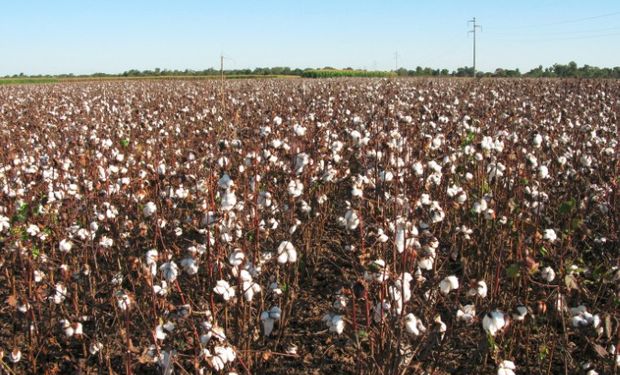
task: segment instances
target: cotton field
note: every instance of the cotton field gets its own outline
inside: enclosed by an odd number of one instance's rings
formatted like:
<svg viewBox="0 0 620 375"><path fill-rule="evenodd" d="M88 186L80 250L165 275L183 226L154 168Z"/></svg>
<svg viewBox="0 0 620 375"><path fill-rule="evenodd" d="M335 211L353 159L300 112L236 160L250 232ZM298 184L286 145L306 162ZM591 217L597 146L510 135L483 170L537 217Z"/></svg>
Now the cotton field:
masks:
<svg viewBox="0 0 620 375"><path fill-rule="evenodd" d="M616 81L561 80L351 79L321 80L247 80L243 81L124 81L0 87L0 366L5 373L234 374L264 373L467 374L611 374L620 367L620 174L618 134L620 83Z"/></svg>

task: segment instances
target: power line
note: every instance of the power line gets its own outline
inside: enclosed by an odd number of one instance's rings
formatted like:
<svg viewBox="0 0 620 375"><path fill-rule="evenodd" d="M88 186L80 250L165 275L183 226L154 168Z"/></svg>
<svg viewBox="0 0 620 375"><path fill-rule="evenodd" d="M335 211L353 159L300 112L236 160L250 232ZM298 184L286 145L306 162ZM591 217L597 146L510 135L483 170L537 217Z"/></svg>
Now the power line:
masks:
<svg viewBox="0 0 620 375"><path fill-rule="evenodd" d="M577 23L597 19L611 17L618 15L620 15L620 11L603 14L566 20L548 23L527 25L524 25L512 27L502 27L499 29L508 30L518 30L530 28L536 28L554 26L573 23Z"/></svg>
<svg viewBox="0 0 620 375"><path fill-rule="evenodd" d="M565 41L576 40L589 39L607 37L615 36L619 36L620 32L615 33L609 33L590 35L581 36L565 37L543 38L536 37L532 37L529 39L518 39L498 38L497 40L508 42L525 42L529 43L542 42Z"/></svg>
<svg viewBox="0 0 620 375"><path fill-rule="evenodd" d="M519 37L520 36L557 35L578 34L598 33L610 31L615 31L620 30L620 27L611 27L609 28L596 29L578 30L552 31L539 31L527 33L519 33ZM487 35L498 36L513 36L516 34L513 32L495 32L491 31L490 34L487 30Z"/></svg>
<svg viewBox="0 0 620 375"><path fill-rule="evenodd" d="M473 19L467 22L469 23L467 24L472 23L472 29L467 33L473 33L473 75L475 78L476 74L476 29L478 28L482 31L482 26L476 23L476 19L474 16Z"/></svg>

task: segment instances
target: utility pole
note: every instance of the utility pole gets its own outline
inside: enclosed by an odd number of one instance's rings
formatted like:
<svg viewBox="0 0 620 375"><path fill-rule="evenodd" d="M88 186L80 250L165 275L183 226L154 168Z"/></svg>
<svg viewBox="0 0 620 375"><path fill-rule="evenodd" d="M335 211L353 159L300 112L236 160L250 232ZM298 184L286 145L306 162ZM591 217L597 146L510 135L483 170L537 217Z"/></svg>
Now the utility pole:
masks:
<svg viewBox="0 0 620 375"><path fill-rule="evenodd" d="M480 29L482 31L482 26L476 23L476 19L474 16L473 19L468 21L468 24L472 22L472 29L467 32L469 33L473 33L473 76L476 77L476 29Z"/></svg>
<svg viewBox="0 0 620 375"><path fill-rule="evenodd" d="M221 84L220 88L221 100L221 107L223 111L225 103L224 98L224 69L223 71L224 63L224 59L223 52L220 57L220 66Z"/></svg>
<svg viewBox="0 0 620 375"><path fill-rule="evenodd" d="M394 55L395 63L395 71L399 70L398 69L398 51L395 51Z"/></svg>
<svg viewBox="0 0 620 375"><path fill-rule="evenodd" d="M220 67L221 79L223 82L224 74L223 68L224 64L224 58L223 54L221 54L220 59Z"/></svg>

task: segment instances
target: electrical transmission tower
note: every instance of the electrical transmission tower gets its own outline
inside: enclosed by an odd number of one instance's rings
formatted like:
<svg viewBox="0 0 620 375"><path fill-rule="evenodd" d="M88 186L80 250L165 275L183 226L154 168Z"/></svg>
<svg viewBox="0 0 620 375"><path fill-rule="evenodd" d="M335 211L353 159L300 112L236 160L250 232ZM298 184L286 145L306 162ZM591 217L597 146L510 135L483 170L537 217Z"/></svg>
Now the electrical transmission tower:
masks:
<svg viewBox="0 0 620 375"><path fill-rule="evenodd" d="M472 29L468 31L468 34L473 32L473 76L476 77L476 30L479 29L482 31L482 26L476 23L476 19L474 16L473 19L468 21L468 25L470 22L472 25Z"/></svg>

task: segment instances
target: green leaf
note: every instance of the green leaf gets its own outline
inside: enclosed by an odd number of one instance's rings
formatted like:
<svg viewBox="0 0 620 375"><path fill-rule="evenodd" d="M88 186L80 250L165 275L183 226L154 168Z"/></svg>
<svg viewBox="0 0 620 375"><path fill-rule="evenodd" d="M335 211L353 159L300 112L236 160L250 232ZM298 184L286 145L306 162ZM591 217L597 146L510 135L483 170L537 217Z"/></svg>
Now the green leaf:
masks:
<svg viewBox="0 0 620 375"><path fill-rule="evenodd" d="M571 222L571 230L576 230L578 229L582 226L583 222L584 221L578 218L574 218Z"/></svg>
<svg viewBox="0 0 620 375"><path fill-rule="evenodd" d="M468 145L472 144L475 138L475 133L473 132L468 132L468 133L465 139L463 140L462 145L464 147Z"/></svg>
<svg viewBox="0 0 620 375"><path fill-rule="evenodd" d="M548 249L546 249L543 245L540 249L540 254L543 256L547 256L549 252Z"/></svg>
<svg viewBox="0 0 620 375"><path fill-rule="evenodd" d="M120 142L121 146L125 148L129 146L130 140L128 139L122 139Z"/></svg>
<svg viewBox="0 0 620 375"><path fill-rule="evenodd" d="M39 257L40 253L40 249L36 246L35 245L32 249L32 255L35 259Z"/></svg>
<svg viewBox="0 0 620 375"><path fill-rule="evenodd" d="M22 203L24 204L21 204L13 218L14 223L15 222L24 222L27 220L28 216L29 207L27 203Z"/></svg>
<svg viewBox="0 0 620 375"><path fill-rule="evenodd" d="M543 344L539 347L538 354L539 359L541 362L544 361L546 359L550 352L549 348L544 344Z"/></svg>
<svg viewBox="0 0 620 375"><path fill-rule="evenodd" d="M482 187L481 187L483 195L484 194L486 194L490 193L491 190L489 185L486 180L482 182Z"/></svg>
<svg viewBox="0 0 620 375"><path fill-rule="evenodd" d="M510 278L517 278L520 274L520 265L517 263L512 263L506 270L507 276Z"/></svg>
<svg viewBox="0 0 620 375"><path fill-rule="evenodd" d="M559 208L559 213L563 215L570 213L574 208L576 204L576 200L573 198L571 198L571 199L562 203Z"/></svg>
<svg viewBox="0 0 620 375"><path fill-rule="evenodd" d="M360 339L364 339L368 338L368 332L363 329L359 329L361 330L358 330L357 334Z"/></svg>
<svg viewBox="0 0 620 375"><path fill-rule="evenodd" d="M494 353L498 348L495 339L493 335L487 334L487 343L489 347L490 351Z"/></svg>

